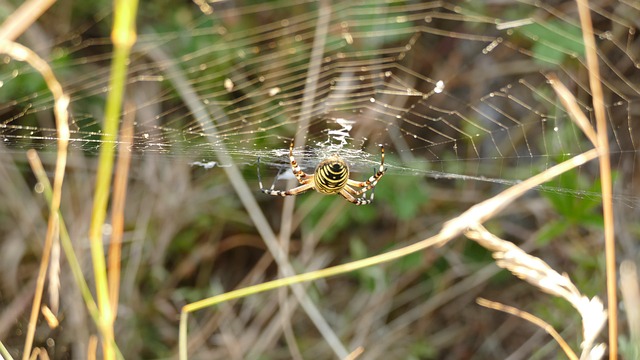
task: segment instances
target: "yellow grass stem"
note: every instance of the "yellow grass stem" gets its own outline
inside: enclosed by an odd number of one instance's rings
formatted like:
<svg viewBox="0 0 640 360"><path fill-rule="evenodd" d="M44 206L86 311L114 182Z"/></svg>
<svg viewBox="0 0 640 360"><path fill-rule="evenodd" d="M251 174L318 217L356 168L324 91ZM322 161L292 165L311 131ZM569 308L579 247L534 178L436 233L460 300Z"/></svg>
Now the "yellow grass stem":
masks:
<svg viewBox="0 0 640 360"><path fill-rule="evenodd" d="M111 37L114 45L114 51L109 82L109 93L107 99L103 128L102 141L104 145L100 147L98 168L96 176L96 184L89 236L96 288L97 299L102 321L105 325L103 336L104 359L113 359L116 355L112 346L115 342L113 331L113 311L110 303L110 299L102 237L102 230L106 216L114 159L115 148L126 81L130 51L136 40L135 20L138 2L137 0L116 0L114 5L114 24Z"/></svg>

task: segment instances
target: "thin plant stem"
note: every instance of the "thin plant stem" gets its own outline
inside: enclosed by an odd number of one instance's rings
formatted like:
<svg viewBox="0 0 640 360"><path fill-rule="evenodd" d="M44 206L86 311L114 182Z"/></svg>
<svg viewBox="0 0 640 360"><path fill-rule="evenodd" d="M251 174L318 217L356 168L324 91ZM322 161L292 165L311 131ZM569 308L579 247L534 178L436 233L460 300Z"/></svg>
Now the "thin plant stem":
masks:
<svg viewBox="0 0 640 360"><path fill-rule="evenodd" d="M129 147L132 142L133 134L133 124L135 113L133 106L126 106L131 108L125 112L121 134L121 141L119 145L118 158L114 180L113 189L112 226L112 233L109 248L108 264L109 284L109 291L111 306L114 316L114 322L117 312L119 293L122 237L124 225L124 212L126 196L128 174L130 165L131 155Z"/></svg>
<svg viewBox="0 0 640 360"><path fill-rule="evenodd" d="M76 283L86 304L88 310L99 330L102 331L100 316L97 305L94 299L83 275L81 266L75 254L71 240L62 215L58 209L60 224L60 238L61 244L73 276ZM38 182L42 185L44 194L48 204L51 206L52 193L52 189L44 169L36 151L32 149L27 152L27 157L33 172Z"/></svg>
<svg viewBox="0 0 640 360"><path fill-rule="evenodd" d="M632 350L632 357L640 358L640 279L638 278L637 265L631 260L623 260L620 266L620 282L625 285L621 287L621 292L625 308L627 312L627 325L629 332L629 338Z"/></svg>
<svg viewBox="0 0 640 360"><path fill-rule="evenodd" d="M597 135L595 130L591 125L585 114L581 110L575 97L554 74L548 74L546 76L567 112L570 117L578 126L583 132L594 146L597 147L598 145Z"/></svg>
<svg viewBox="0 0 640 360"><path fill-rule="evenodd" d="M23 354L23 359L28 359L35 334L36 324L41 303L47 269L49 264L50 252L55 238L59 237L59 218L58 211L60 206L62 187L67 157L67 148L70 135L68 124L68 110L69 98L64 92L48 64L35 53L28 48L11 41L0 40L0 53L4 53L19 61L25 61L41 74L54 98L54 114L56 121L58 146L51 203L50 215L48 221L46 236L36 283L36 288L26 335Z"/></svg>
<svg viewBox="0 0 640 360"><path fill-rule="evenodd" d="M61 244L76 283L80 289L83 298L86 304L88 310L101 334L106 333L105 324L101 320L100 313L97 305L91 293L91 291L83 275L81 266L77 258L67 229L60 209L58 209L60 240ZM51 206L53 191L50 184L43 166L35 150L31 149L26 154L33 172L36 178L43 188L43 192L49 206ZM112 346L115 350L117 359L124 359L115 342L112 342Z"/></svg>
<svg viewBox="0 0 640 360"><path fill-rule="evenodd" d="M543 320L529 313L507 305L481 298L476 299L476 301L479 305L496 310L500 311L519 317L536 325L544 330L554 338L570 360L578 360L578 357L568 344L554 328Z"/></svg>
<svg viewBox="0 0 640 360"><path fill-rule="evenodd" d="M597 135L597 148L600 154L599 158L604 221L605 253L609 327L609 355L611 360L616 360L618 356L617 291L617 286L614 219L612 201L612 184L607 125L604 104L604 99L599 69L598 59L589 6L587 0L577 0L579 14L588 69L590 87L592 94L593 107L595 112Z"/></svg>
<svg viewBox="0 0 640 360"><path fill-rule="evenodd" d="M329 1L321 0L318 4L318 22L315 27L313 46L304 91L303 101L300 111L300 122L298 126L299 130L308 128L311 111L318 87L318 83L320 75L322 62L331 15L331 5ZM281 224L278 239L284 253L288 255L292 230L292 219L296 200L292 197L287 197L284 202L281 218ZM294 360L302 357L294 338L290 320L285 317L289 312L286 299L288 291L283 287L278 294L281 306L280 315L285 338ZM334 344L339 344L340 340L331 327L327 323L326 326L317 327L327 341ZM295 137L295 142L304 148L305 140L304 131L299 131ZM293 179L287 182L287 188L296 181ZM325 321L317 318L316 323ZM340 351L340 355L344 355L344 351ZM313 316L314 312L308 315Z"/></svg>
<svg viewBox="0 0 640 360"><path fill-rule="evenodd" d="M98 338L94 335L89 336L89 341L87 345L87 360L95 360L97 359L96 355L98 346Z"/></svg>
<svg viewBox="0 0 640 360"><path fill-rule="evenodd" d="M104 145L100 147L99 158L89 236L98 304L101 315L101 319L105 324L105 331L103 335L104 359L112 359L116 356L111 345L115 342L113 331L113 316L110 301L105 258L103 247L102 230L106 216L114 159L115 148L113 144L117 143L117 136L128 67L130 51L136 40L135 20L138 2L137 0L115 0L114 23L111 36L114 46L114 51L109 82L109 91L106 104L103 132L101 139Z"/></svg>
<svg viewBox="0 0 640 360"><path fill-rule="evenodd" d="M50 7L57 1L55 0L27 0L5 20L0 27L0 39L14 41Z"/></svg>
<svg viewBox="0 0 640 360"><path fill-rule="evenodd" d="M0 354L4 359L9 360L13 360L13 358L4 345L0 340Z"/></svg>

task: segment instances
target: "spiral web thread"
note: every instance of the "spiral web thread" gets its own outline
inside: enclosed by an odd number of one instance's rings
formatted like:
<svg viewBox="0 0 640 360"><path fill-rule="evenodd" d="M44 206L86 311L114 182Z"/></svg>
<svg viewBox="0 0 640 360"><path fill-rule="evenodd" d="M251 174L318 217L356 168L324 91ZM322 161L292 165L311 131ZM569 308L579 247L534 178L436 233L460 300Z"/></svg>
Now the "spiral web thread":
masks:
<svg viewBox="0 0 640 360"><path fill-rule="evenodd" d="M367 172L379 161L377 144L385 144L389 174L478 180L511 185L592 146L570 119L544 75L553 72L576 96L583 112L593 121L581 35L575 7L520 1L491 4L459 2L335 2L324 17L315 1L301 2L275 1L262 5L234 7L223 2L198 15L181 31L162 33L147 27L141 30L129 74L128 98L137 114L132 149L136 156L161 156L211 168L224 165L213 154L223 146L237 165L254 166L258 158L275 173L288 167L288 144L294 136L305 137L305 147L297 146L295 153L306 172L327 156L339 152L354 171ZM612 161L619 183L615 191L615 201L634 208L640 203L637 193L638 117L640 110L640 40L636 34L639 5L625 1L603 8L592 4L610 131ZM100 146L116 146L100 142L101 111L109 77L105 64L111 57L108 38L90 38L88 29L106 19L56 42L50 53L51 63L71 98L71 148L94 155ZM53 125L51 94L32 80L37 76L31 68L6 58L0 70L0 134L5 152L21 152L26 149L55 150L56 131ZM179 68L192 98L207 112L206 118L194 110L176 89L178 80L168 69ZM575 188L562 183L545 186L541 189L574 196L599 198L598 192ZM593 163L579 169L580 176L597 177ZM325 32L318 38L319 23L326 22Z"/></svg>

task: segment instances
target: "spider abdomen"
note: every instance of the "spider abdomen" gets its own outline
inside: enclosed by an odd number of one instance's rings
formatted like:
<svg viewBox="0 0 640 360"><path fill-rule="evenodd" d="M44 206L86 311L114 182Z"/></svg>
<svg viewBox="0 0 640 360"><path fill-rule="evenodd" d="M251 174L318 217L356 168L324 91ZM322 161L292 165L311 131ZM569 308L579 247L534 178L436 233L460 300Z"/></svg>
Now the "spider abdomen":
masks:
<svg viewBox="0 0 640 360"><path fill-rule="evenodd" d="M324 194L334 194L338 193L346 186L349 175L349 170L346 162L337 156L333 156L319 163L315 170L314 181L314 186L317 191Z"/></svg>

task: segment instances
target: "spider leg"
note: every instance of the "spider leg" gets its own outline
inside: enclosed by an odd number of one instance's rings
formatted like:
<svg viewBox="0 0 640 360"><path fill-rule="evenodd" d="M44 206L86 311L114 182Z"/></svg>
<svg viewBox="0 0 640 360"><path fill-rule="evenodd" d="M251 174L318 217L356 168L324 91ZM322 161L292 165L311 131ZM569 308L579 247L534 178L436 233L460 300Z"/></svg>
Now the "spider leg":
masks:
<svg viewBox="0 0 640 360"><path fill-rule="evenodd" d="M263 188L263 186L261 178L260 167L260 157L258 157L257 162L257 171L259 186L262 190Z"/></svg>
<svg viewBox="0 0 640 360"><path fill-rule="evenodd" d="M275 177L274 178L273 182L270 188L272 191L275 187L276 183L280 176L280 175L283 171L282 167L281 169L280 167Z"/></svg>
<svg viewBox="0 0 640 360"><path fill-rule="evenodd" d="M366 205L371 203L373 199L372 199L361 198L353 196L351 192L357 192L351 188L347 186L346 186L338 193L348 201L356 205Z"/></svg>
<svg viewBox="0 0 640 360"><path fill-rule="evenodd" d="M295 188L288 190L274 190L273 187L270 189L265 189L261 187L261 191L267 195L278 196L283 196L281 197L297 195L307 191L313 188L313 184L309 179L308 182Z"/></svg>
<svg viewBox="0 0 640 360"><path fill-rule="evenodd" d="M384 148L381 144L381 161L380 165L378 169L374 174L365 181L357 181L349 179L346 184L357 188L361 188L361 190L355 190L354 196L358 196L365 193L367 191L374 188L385 173L386 169L384 166Z"/></svg>
<svg viewBox="0 0 640 360"><path fill-rule="evenodd" d="M304 184L305 182L304 181L308 179L310 176L308 175L303 171L301 169L294 157L293 155L294 145L294 141L293 138L290 144L289 155L290 164L293 172L300 184Z"/></svg>
<svg viewBox="0 0 640 360"><path fill-rule="evenodd" d="M261 177L260 166L260 157L258 157L257 162L257 169L259 185L261 189L264 189ZM272 190L274 189L276 182L282 171L282 169L279 169L277 175L276 175L272 184L270 188Z"/></svg>
<svg viewBox="0 0 640 360"><path fill-rule="evenodd" d="M366 193L367 189L357 190L354 189L348 185L343 188L352 195L357 198L361 195L362 195L361 199L366 201ZM372 203L374 199L374 195L375 187L371 187L371 194L369 197L368 203Z"/></svg>
<svg viewBox="0 0 640 360"><path fill-rule="evenodd" d="M260 157L258 157L257 164L258 179L261 192L269 195L276 196L287 196L296 195L304 192L313 188L313 175L306 175L307 179L301 181L302 185L292 189L288 190L275 190L275 184L277 179L277 175L272 185L269 189L265 189L262 182L260 170Z"/></svg>
<svg viewBox="0 0 640 360"><path fill-rule="evenodd" d="M348 185L346 185L343 189L347 191L350 194L355 197L359 196L360 195L359 192L354 189Z"/></svg>

